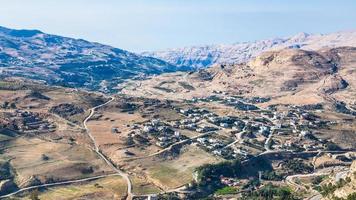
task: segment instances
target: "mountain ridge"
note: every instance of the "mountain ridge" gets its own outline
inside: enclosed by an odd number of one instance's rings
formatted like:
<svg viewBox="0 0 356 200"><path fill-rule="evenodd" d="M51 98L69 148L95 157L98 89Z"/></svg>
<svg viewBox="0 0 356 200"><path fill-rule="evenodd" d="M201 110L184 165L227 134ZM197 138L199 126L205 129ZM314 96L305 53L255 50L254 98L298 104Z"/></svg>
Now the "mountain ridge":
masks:
<svg viewBox="0 0 356 200"><path fill-rule="evenodd" d="M142 55L159 58L177 66L190 66L196 68L200 68L209 67L215 64L235 64L247 62L261 53L269 50L285 48L299 48L307 50L316 50L327 47L333 48L343 46L356 46L356 31L344 31L342 32L338 32L327 34L310 34L302 32L290 37L283 38L279 37L269 39L238 43L195 46L164 50L160 51L144 52L140 54Z"/></svg>
<svg viewBox="0 0 356 200"><path fill-rule="evenodd" d="M177 67L164 61L158 59L140 55L124 50L107 45L94 42L90 42L82 39L76 39L49 34L36 30L18 30L0 27L0 76L5 77L16 76L45 81L46 83L74 87L81 87L89 89L108 91L113 90L117 84L127 79L133 79L148 75L179 71L189 70L189 67Z"/></svg>
<svg viewBox="0 0 356 200"><path fill-rule="evenodd" d="M207 68L203 68L191 73L182 73L164 74L145 80L132 83L130 82L122 86L122 92L129 95L143 96L150 95L156 98L173 99L206 98L212 95L223 93L231 95L255 96L266 98L274 97L274 103L309 104L326 101L335 103L343 101L350 105L354 104L350 97L355 94L355 82L353 69L355 61L353 58L356 53L356 47L337 47L335 48L324 48L317 51L298 49L284 49L268 51L263 53L246 63L238 64L217 64Z"/></svg>

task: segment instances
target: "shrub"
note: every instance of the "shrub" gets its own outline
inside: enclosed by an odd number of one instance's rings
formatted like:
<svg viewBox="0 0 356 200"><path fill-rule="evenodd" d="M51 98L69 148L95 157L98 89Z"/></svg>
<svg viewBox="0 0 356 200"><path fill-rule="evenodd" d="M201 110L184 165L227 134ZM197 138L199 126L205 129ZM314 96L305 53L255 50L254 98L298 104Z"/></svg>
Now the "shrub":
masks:
<svg viewBox="0 0 356 200"><path fill-rule="evenodd" d="M50 159L49 158L46 154L42 154L42 160L46 161Z"/></svg>
<svg viewBox="0 0 356 200"><path fill-rule="evenodd" d="M235 194L237 193L237 189L236 188L227 186L228 187L224 187L220 189L218 189L215 193L215 194L220 195Z"/></svg>
<svg viewBox="0 0 356 200"><path fill-rule="evenodd" d="M292 160L288 160L285 165L286 168L293 171L295 173L309 173L313 171L313 167L311 165L305 164L302 160L294 159Z"/></svg>
<svg viewBox="0 0 356 200"><path fill-rule="evenodd" d="M281 187L275 186L270 183L256 191L245 193L243 194L243 198L241 199L248 200L254 199L273 200L297 200L298 198L293 195L289 187Z"/></svg>
<svg viewBox="0 0 356 200"><path fill-rule="evenodd" d="M220 181L220 177L222 176L229 177L234 177L238 176L241 170L241 165L239 160L235 160L233 161L229 161L223 162L216 164L206 164L197 168L196 171L198 176L197 179L197 186L202 189L210 192L217 191L215 190L223 187L223 186Z"/></svg>

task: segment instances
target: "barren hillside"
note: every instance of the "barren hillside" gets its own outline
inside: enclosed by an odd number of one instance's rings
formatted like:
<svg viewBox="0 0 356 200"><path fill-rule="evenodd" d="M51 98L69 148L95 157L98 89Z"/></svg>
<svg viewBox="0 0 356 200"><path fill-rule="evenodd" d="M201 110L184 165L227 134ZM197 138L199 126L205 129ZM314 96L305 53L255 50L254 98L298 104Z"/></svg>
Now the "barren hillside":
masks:
<svg viewBox="0 0 356 200"><path fill-rule="evenodd" d="M341 47L330 49L322 49L318 51L309 51L298 49L285 49L267 52L262 54L247 64L233 65L216 65L207 69L202 69L193 73L179 73L160 75L147 80L135 82L128 82L123 88L124 93L132 95L151 95L157 98L182 99L197 97L206 97L216 93L226 92L232 95L254 96L267 97L273 97L272 103L280 103L307 104L327 101L344 101L351 106L355 105L353 98L356 94L355 63L356 48L350 47Z"/></svg>

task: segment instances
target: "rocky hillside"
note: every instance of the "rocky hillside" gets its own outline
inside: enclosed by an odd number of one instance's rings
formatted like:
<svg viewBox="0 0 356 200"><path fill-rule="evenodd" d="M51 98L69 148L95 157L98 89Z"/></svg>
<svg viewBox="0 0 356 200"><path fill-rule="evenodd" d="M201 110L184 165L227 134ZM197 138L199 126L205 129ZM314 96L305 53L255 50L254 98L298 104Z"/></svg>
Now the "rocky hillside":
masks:
<svg viewBox="0 0 356 200"><path fill-rule="evenodd" d="M88 89L100 89L108 91L112 90L116 85L126 79L135 78L149 74L159 74L165 72L171 72L188 69L184 67L177 67L158 59L141 56L130 52L102 44L89 42L81 39L76 39L47 34L37 30L16 30L0 27L0 77L13 76L24 77L44 81L51 84L63 85L75 87L84 87Z"/></svg>
<svg viewBox="0 0 356 200"><path fill-rule="evenodd" d="M233 64L246 62L260 54L262 52L274 49L289 48L298 48L306 50L316 50L327 47L331 48L343 46L356 46L356 31L352 31L348 32L341 32L324 35L317 34L315 35L310 35L303 32L292 37L284 38L279 38L257 41L253 42L239 43L228 45L216 45L198 46L174 49L152 52L144 52L142 55L154 57L161 59L178 66L191 66L197 68L208 67L217 64Z"/></svg>
<svg viewBox="0 0 356 200"><path fill-rule="evenodd" d="M328 191L323 191L328 195L323 195L325 196L321 199L324 200L331 200L335 199L342 200L351 200L355 199L356 195L356 161L353 161L351 166L350 167L350 168L345 175L346 175L344 178L337 181L327 187L323 187L329 189Z"/></svg>
<svg viewBox="0 0 356 200"><path fill-rule="evenodd" d="M176 73L157 76L145 81L135 82L129 83L123 88L123 92L133 95L150 95L159 98L186 99L196 97L206 97L218 93L227 93L231 95L256 96L263 97L274 97L270 103L297 104L311 104L325 101L332 102L338 105L338 101L342 102L339 107L340 112L345 112L352 114L355 107L354 97L356 94L355 65L356 47L339 47L330 49L328 48L317 51L310 51L298 49L285 49L266 52L246 64L218 65L192 73Z"/></svg>

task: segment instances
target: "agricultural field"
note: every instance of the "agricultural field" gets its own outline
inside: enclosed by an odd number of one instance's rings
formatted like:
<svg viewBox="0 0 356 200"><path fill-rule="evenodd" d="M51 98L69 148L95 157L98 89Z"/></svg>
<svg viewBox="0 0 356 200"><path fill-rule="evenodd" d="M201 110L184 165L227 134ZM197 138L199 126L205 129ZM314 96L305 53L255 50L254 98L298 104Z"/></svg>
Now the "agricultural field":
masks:
<svg viewBox="0 0 356 200"><path fill-rule="evenodd" d="M195 168L201 165L208 163L216 163L222 161L221 159L215 157L208 154L204 151L194 146L187 146L182 149L178 157L172 157L168 155L164 157L155 157L145 158L128 162L126 167L135 169L131 170L137 173L142 173L149 180L160 187L166 189L172 189L177 188L189 183L193 180L193 173Z"/></svg>
<svg viewBox="0 0 356 200"><path fill-rule="evenodd" d="M50 142L34 138L33 139L19 138L13 140L2 147L1 160L8 160L12 168L16 173L14 180L19 187L29 186L38 183L48 183L56 181L70 180L112 173L112 170L108 167L105 164L98 156L89 149L83 146L74 145Z"/></svg>
<svg viewBox="0 0 356 200"><path fill-rule="evenodd" d="M134 194L139 195L143 195L154 194L162 192L162 190L153 184L151 183L143 177L135 176L132 177L133 192Z"/></svg>
<svg viewBox="0 0 356 200"><path fill-rule="evenodd" d="M75 184L66 186L54 187L43 190L38 190L38 199L52 199L61 200L76 199L89 198L94 200L107 199L120 199L126 196L126 183L123 179L118 176L112 176L92 181L81 184ZM32 192L27 196L21 198L23 199L30 200L31 194L34 192Z"/></svg>

